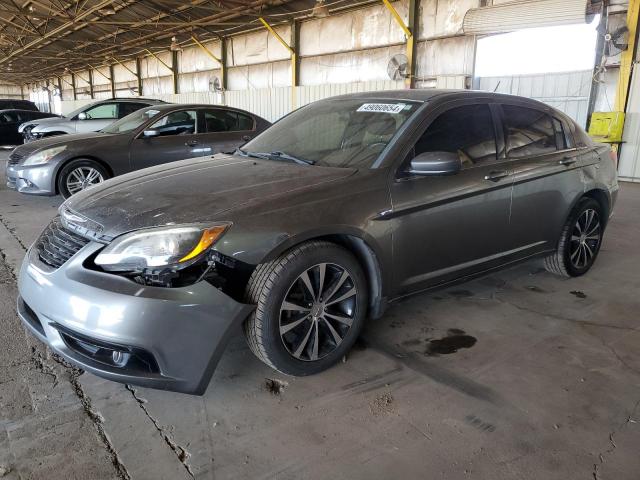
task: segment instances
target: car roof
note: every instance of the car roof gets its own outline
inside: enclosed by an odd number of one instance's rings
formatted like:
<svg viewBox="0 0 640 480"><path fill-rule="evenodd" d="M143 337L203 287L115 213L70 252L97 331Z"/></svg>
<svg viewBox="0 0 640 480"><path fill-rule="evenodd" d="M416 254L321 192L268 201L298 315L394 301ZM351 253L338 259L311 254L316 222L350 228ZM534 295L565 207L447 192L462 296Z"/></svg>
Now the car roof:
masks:
<svg viewBox="0 0 640 480"><path fill-rule="evenodd" d="M19 112L32 113L30 114L37 113L48 113L50 112L33 111L35 110L22 109L10 108L8 109L0 109L0 113L7 112Z"/></svg>
<svg viewBox="0 0 640 480"><path fill-rule="evenodd" d="M485 91L473 90L439 89L407 89L405 90L396 90L380 91L360 92L337 96L328 98L320 101L342 100L350 99L373 100L401 100L423 102L427 102L435 100L441 101L471 99L490 99L499 101L523 103L535 107L554 112L558 115L573 122L568 115L557 109L535 99L514 95L504 94Z"/></svg>
<svg viewBox="0 0 640 480"><path fill-rule="evenodd" d="M163 104L168 103L162 100L145 98L143 97L127 97L123 98L113 98L100 100L92 103L93 105L103 103L121 102L126 103L132 102L135 103L143 102L147 102L151 104Z"/></svg>
<svg viewBox="0 0 640 480"><path fill-rule="evenodd" d="M533 100L522 97L511 95L483 91L455 89L405 89L401 90L389 90L362 92L347 94L334 97L330 97L330 99L345 99L349 98L358 99L385 99L408 100L424 102L431 100L437 97L442 97L477 98L493 98L516 99Z"/></svg>
<svg viewBox="0 0 640 480"><path fill-rule="evenodd" d="M217 108L227 110L235 111L251 115L255 117L259 117L260 116L249 111L229 106L217 104L187 104L167 103L159 105L154 105L144 108L149 109L153 109L161 111L172 110L172 109L181 110L187 108Z"/></svg>

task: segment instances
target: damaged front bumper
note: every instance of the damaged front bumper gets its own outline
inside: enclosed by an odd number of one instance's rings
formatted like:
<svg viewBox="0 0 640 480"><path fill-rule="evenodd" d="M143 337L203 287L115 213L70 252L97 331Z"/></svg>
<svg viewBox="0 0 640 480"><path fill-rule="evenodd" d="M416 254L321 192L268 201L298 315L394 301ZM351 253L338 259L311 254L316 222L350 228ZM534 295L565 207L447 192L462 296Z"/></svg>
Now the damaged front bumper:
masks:
<svg viewBox="0 0 640 480"><path fill-rule="evenodd" d="M73 364L99 376L118 382L191 394L203 395L229 339L255 307L239 303L208 283L203 281L189 287L177 288L148 287L119 276L91 270L84 267L84 262L101 248L101 244L91 242L57 270L40 261L35 247L30 249L21 267L19 282L18 314L30 331L57 353Z"/></svg>
<svg viewBox="0 0 640 480"><path fill-rule="evenodd" d="M7 187L14 189L22 193L37 195L55 195L55 167L51 164L28 166L17 164L13 165L8 163L6 169L6 173Z"/></svg>

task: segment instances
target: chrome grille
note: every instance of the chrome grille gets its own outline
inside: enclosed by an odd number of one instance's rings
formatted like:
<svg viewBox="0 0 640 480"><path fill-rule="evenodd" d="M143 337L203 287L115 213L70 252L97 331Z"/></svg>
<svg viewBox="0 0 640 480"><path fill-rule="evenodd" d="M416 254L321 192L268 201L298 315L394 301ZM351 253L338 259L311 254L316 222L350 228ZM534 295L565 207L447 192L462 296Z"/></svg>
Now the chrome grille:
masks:
<svg viewBox="0 0 640 480"><path fill-rule="evenodd" d="M25 156L16 153L12 153L9 157L8 160L8 164L10 165L14 165L19 163L24 157Z"/></svg>
<svg viewBox="0 0 640 480"><path fill-rule="evenodd" d="M62 225L59 217L56 217L43 232L36 243L36 246L40 260L44 263L52 267L57 268L61 266L77 253L82 248L89 243L89 240L67 229Z"/></svg>

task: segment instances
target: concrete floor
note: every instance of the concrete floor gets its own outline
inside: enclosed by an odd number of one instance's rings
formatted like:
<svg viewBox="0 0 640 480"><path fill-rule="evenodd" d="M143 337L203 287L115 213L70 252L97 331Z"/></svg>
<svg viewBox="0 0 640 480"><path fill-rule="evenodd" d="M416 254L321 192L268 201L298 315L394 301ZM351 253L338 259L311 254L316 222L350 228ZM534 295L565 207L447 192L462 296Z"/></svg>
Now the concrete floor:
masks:
<svg viewBox="0 0 640 480"><path fill-rule="evenodd" d="M0 479L114 478L149 479L225 479L230 478L325 479L445 478L450 479L638 479L640 475L640 325L637 318L640 310L640 185L624 185L596 267L585 278L564 280L542 271L538 263L529 263L444 291L417 296L393 307L383 319L368 326L361 342L342 365L310 378L286 378L256 361L240 337L228 348L205 396L192 397L111 383L62 365L20 328L14 312L15 280L11 274L29 244L54 214L61 199L27 197L0 187L0 402ZM278 395L265 386L270 378L285 382Z"/></svg>

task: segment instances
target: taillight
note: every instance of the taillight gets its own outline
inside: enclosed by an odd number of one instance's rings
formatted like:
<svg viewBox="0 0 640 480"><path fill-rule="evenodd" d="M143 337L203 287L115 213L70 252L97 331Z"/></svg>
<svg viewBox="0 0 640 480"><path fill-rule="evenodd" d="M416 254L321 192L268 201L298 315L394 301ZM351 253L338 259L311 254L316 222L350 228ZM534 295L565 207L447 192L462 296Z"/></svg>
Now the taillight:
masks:
<svg viewBox="0 0 640 480"><path fill-rule="evenodd" d="M612 149L610 149L609 154L610 157L617 169L617 167L618 160L617 153Z"/></svg>

